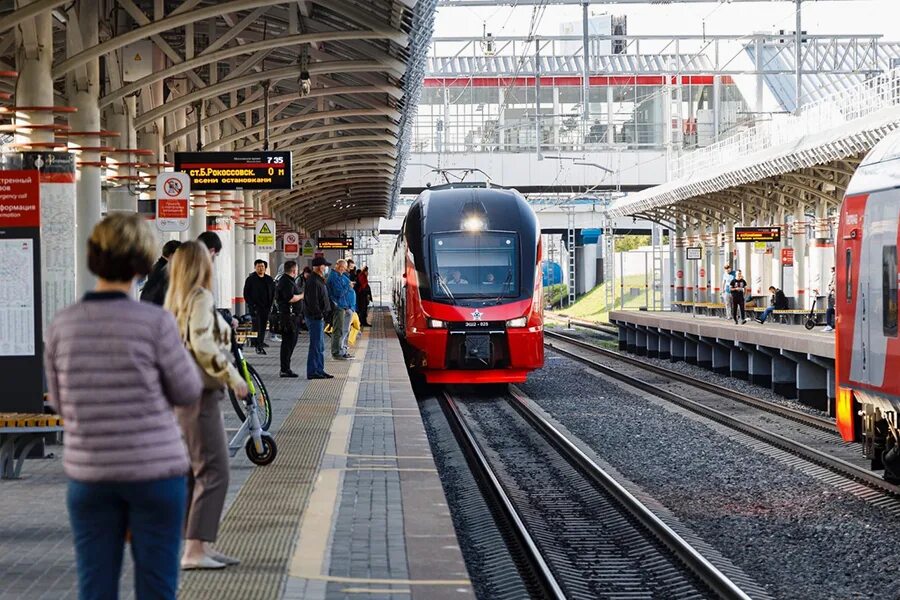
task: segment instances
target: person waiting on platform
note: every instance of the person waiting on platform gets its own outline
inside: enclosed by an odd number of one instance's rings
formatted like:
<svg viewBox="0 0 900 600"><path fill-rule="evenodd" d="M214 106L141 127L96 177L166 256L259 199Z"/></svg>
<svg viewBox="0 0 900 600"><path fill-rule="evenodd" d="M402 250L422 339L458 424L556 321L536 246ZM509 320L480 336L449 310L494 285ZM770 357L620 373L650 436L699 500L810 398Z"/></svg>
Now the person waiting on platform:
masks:
<svg viewBox="0 0 900 600"><path fill-rule="evenodd" d="M371 327L368 317L368 305L372 299L372 295L368 280L368 266L364 266L357 276L357 282L356 291L358 312L359 318L363 327Z"/></svg>
<svg viewBox="0 0 900 600"><path fill-rule="evenodd" d="M347 360L353 358L349 351L348 339L353 310L356 300L353 284L346 274L347 264L345 260L341 259L335 262L334 267L328 275L326 282L329 297L333 306L331 348L332 357L338 360Z"/></svg>
<svg viewBox="0 0 900 600"><path fill-rule="evenodd" d="M204 387L198 403L185 407L177 407L176 412L190 459L188 475L188 508L184 547L181 563L182 569L221 569L229 565L236 565L240 562L215 550L211 545L217 538L229 482L229 456L221 407L227 385L238 399L248 395L248 385L234 365L231 349L232 331L227 322L216 309L212 290L212 253L201 242L185 242L175 253L170 265L170 283L164 306L175 315L182 338L200 371Z"/></svg>
<svg viewBox="0 0 900 600"><path fill-rule="evenodd" d="M46 333L44 360L49 405L64 419L65 447L63 466L68 479L67 504L75 549L79 599L90 600L118 597L123 555L128 530L134 563L134 589L138 598L176 599L178 584L178 560L187 499L186 473L190 465L172 407L197 404L202 388L201 377L182 341L173 315L156 305L131 299L135 281L149 272L156 252L155 233L140 214L112 213L93 228L88 243L88 268L98 278L94 291L58 313Z"/></svg>
<svg viewBox="0 0 900 600"><path fill-rule="evenodd" d="M173 240L165 243L162 249L162 255L154 265L141 291L140 300L162 306L164 301L168 286L168 263L171 257L180 245L181 241Z"/></svg>
<svg viewBox="0 0 900 600"><path fill-rule="evenodd" d="M249 275L245 282L243 293L248 313L252 315L253 321L257 334L255 346L257 354L266 354L265 347L265 337L268 324L268 320L275 297L275 282L266 272L268 266L266 261L257 258L254 263L254 272Z"/></svg>
<svg viewBox="0 0 900 600"><path fill-rule="evenodd" d="M460 270L456 269L451 271L449 280L447 281L448 285L462 285L470 283L466 279L462 278Z"/></svg>
<svg viewBox="0 0 900 600"><path fill-rule="evenodd" d="M293 371L291 361L299 336L299 319L297 313L297 308L304 297L303 289L298 280L298 266L296 261L290 260L284 263L284 272L278 282L275 295L278 306L282 338L280 350L280 377L289 378L295 378L299 375Z"/></svg>
<svg viewBox="0 0 900 600"><path fill-rule="evenodd" d="M728 264L723 267L724 272L723 275L721 293L722 300L725 307L725 318L728 319L733 318L732 311L733 309L732 304L731 283L735 278L735 273L731 265Z"/></svg>
<svg viewBox="0 0 900 600"><path fill-rule="evenodd" d="M830 279L827 290L827 303L825 316L826 326L823 330L823 332L830 332L834 331L835 319L836 294L835 273L835 267L831 266L831 270Z"/></svg>
<svg viewBox="0 0 900 600"><path fill-rule="evenodd" d="M774 286L769 286L769 291L772 295L770 304L756 320L760 324L764 323L774 310L788 310L788 302L786 297L782 290L777 288Z"/></svg>
<svg viewBox="0 0 900 600"><path fill-rule="evenodd" d="M747 322L745 307L745 294L747 283L743 278L741 271L737 269L734 280L730 283L730 288L732 308L732 314L735 324L742 324Z"/></svg>

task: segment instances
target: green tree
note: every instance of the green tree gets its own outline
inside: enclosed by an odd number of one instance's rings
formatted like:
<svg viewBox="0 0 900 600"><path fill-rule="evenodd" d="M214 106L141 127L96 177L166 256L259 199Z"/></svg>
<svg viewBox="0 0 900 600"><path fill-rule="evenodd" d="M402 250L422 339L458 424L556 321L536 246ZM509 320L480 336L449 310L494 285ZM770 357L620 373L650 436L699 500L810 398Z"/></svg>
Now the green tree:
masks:
<svg viewBox="0 0 900 600"><path fill-rule="evenodd" d="M651 241L651 236L647 235L620 235L615 238L615 252L624 252L636 249L640 247L650 245Z"/></svg>

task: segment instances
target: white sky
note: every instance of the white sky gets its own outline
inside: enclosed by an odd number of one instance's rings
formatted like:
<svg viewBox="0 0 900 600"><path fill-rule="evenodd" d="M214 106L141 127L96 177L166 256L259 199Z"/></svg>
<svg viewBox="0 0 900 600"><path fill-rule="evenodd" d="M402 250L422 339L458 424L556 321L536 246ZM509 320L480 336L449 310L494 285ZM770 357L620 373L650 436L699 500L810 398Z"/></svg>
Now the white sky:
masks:
<svg viewBox="0 0 900 600"><path fill-rule="evenodd" d="M794 29L795 7L793 2L710 3L699 4L643 5L639 6L599 4L589 7L592 14L608 13L628 16L628 34L701 34L704 19L707 34L748 34L753 32ZM845 0L841 1L805 0L803 7L803 29L811 34L883 34L886 41L900 41L900 0ZM480 36L483 22L487 22L488 30L495 35L527 35L532 11L531 7L438 8L435 36ZM580 20L581 6L552 6L547 8L537 35L558 35L559 23Z"/></svg>

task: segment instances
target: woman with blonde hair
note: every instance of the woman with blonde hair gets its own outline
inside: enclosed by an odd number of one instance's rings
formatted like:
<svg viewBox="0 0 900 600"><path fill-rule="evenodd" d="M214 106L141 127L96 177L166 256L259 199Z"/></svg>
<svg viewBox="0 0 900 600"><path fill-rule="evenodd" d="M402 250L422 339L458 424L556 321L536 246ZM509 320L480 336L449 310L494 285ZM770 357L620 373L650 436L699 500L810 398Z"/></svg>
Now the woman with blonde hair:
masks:
<svg viewBox="0 0 900 600"><path fill-rule="evenodd" d="M183 340L200 369L203 386L202 396L196 405L177 409L176 413L187 445L191 466L188 476L188 508L184 550L181 562L182 569L220 569L240 562L215 550L210 546L216 540L227 491L229 475L229 458L223 418L220 407L227 385L239 398L248 395L247 385L233 364L231 352L231 329L216 309L212 292L212 263L208 249L200 242L185 242L175 252L170 265L170 282L164 305L174 314Z"/></svg>
<svg viewBox="0 0 900 600"><path fill-rule="evenodd" d="M140 214L113 213L94 227L88 240L87 259L89 270L98 277L94 291L86 293L82 300L58 312L47 332L44 362L51 406L64 418L65 444L63 463L68 480L67 504L74 540L80 599L88 600L118 597L126 531L130 531L136 597L176 600L181 539L184 523L188 459L173 409L195 404L202 391L200 376L185 349L172 315L154 304L137 302L133 294L135 281L149 273L158 248L154 233Z"/></svg>

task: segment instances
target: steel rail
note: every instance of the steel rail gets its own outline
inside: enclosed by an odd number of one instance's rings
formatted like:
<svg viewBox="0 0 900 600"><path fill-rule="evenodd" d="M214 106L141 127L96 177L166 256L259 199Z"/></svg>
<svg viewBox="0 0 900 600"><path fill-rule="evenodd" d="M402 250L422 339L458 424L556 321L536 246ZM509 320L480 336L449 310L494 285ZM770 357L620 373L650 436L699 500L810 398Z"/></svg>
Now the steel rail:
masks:
<svg viewBox="0 0 900 600"><path fill-rule="evenodd" d="M453 398L448 392L444 391L439 396L442 401L444 412L453 429L457 432L463 451L469 458L476 478L480 478L509 523L524 555L531 564L536 576L542 587L546 598L556 600L566 600L565 594L517 510L491 467L474 434L467 424Z"/></svg>
<svg viewBox="0 0 900 600"><path fill-rule="evenodd" d="M588 350L596 354L614 359L669 378L766 411L803 424L837 434L836 426L834 420L806 413L783 405L753 397L753 396L725 388L664 367L647 363L636 358L614 351L599 347L593 344L553 331L545 330L545 337L549 337L562 340L569 344ZM556 345L548 344L552 349L560 350Z"/></svg>
<svg viewBox="0 0 900 600"><path fill-rule="evenodd" d="M751 600L749 596L715 566L671 528L614 478L588 456L564 434L531 407L532 401L519 391L511 387L509 394L512 398L511 405L564 456L608 494L654 537L668 548L693 573L720 598L728 600Z"/></svg>
<svg viewBox="0 0 900 600"><path fill-rule="evenodd" d="M551 345L554 350L572 359L587 365L597 371L631 386L673 403L716 422L780 449L793 454L853 481L856 481L885 494L900 501L900 487L887 482L877 475L841 459L831 455L744 421L696 401L663 389L656 385L623 373L576 353Z"/></svg>

